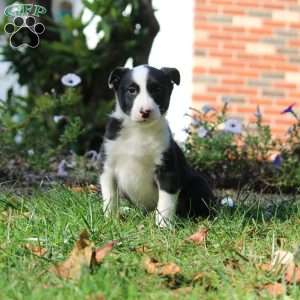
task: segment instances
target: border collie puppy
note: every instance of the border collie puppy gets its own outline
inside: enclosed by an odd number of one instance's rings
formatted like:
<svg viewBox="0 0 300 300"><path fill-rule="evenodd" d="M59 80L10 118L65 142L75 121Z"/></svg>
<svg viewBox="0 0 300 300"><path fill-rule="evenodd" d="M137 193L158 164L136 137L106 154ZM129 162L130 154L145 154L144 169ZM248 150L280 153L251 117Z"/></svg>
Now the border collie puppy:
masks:
<svg viewBox="0 0 300 300"><path fill-rule="evenodd" d="M170 99L174 84L179 85L180 81L180 74L178 70L173 68L166 68L158 69L145 65L130 69L118 67L110 74L108 82L110 88L114 90L116 97L116 106L114 111L110 116L107 124L103 143L101 149L101 164L100 183L102 192L104 212L106 216L116 213L119 207L119 196L126 198L138 207L147 212L156 210L156 224L161 227L171 226L174 215L186 217L208 216L214 196L204 178L189 167L181 150L173 139L165 116L169 107Z"/></svg>

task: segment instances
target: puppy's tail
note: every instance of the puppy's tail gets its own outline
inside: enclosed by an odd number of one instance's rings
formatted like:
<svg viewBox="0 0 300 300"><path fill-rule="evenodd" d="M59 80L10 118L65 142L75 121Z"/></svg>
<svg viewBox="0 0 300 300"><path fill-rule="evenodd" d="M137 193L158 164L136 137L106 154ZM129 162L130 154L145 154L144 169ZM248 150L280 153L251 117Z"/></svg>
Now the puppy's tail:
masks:
<svg viewBox="0 0 300 300"><path fill-rule="evenodd" d="M207 217L213 214L216 202L216 198L211 189L207 181L201 173L190 169L185 183L182 190L179 195L179 201L178 205L177 214L180 217L187 217L191 218L202 217Z"/></svg>

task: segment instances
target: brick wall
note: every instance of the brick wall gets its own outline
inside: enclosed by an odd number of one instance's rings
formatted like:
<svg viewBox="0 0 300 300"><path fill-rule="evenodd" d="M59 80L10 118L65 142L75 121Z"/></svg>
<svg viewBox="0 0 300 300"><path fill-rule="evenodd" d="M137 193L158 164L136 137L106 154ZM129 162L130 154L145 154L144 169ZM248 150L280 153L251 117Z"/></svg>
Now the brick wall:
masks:
<svg viewBox="0 0 300 300"><path fill-rule="evenodd" d="M195 0L195 9L194 26L195 30L194 49L194 60L193 79L194 83L193 98L193 107L199 108L206 103L218 108L221 106L223 97L230 99L230 115L242 119L245 123L253 122L257 104L261 109L265 122L271 125L274 135L283 136L294 120L291 116L284 116L280 114L283 109L294 102L298 102L298 109L300 105L300 0Z"/></svg>

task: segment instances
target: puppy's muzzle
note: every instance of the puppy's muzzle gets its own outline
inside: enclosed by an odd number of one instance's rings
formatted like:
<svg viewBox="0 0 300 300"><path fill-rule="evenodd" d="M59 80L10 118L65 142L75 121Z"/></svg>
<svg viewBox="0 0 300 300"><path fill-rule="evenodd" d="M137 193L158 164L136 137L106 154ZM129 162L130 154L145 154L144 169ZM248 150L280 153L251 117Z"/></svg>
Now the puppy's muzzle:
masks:
<svg viewBox="0 0 300 300"><path fill-rule="evenodd" d="M146 120L147 119L150 117L152 110L148 109L140 109L140 110L139 112L141 117Z"/></svg>

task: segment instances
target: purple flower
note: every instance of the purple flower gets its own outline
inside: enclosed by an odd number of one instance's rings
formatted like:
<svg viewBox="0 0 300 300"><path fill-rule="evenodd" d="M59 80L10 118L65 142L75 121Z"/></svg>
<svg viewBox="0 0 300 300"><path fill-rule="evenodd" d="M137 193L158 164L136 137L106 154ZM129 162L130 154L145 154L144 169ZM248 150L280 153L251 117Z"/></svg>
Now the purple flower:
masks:
<svg viewBox="0 0 300 300"><path fill-rule="evenodd" d="M208 130L204 127L202 126L200 127L199 127L197 131L197 135L201 138L203 138L208 134Z"/></svg>
<svg viewBox="0 0 300 300"><path fill-rule="evenodd" d="M215 111L215 108L209 105L204 105L201 110L202 110L203 113L206 114L212 111Z"/></svg>
<svg viewBox="0 0 300 300"><path fill-rule="evenodd" d="M255 114L254 114L257 119L258 119L262 118L262 114L260 108L260 106L258 105L256 110Z"/></svg>
<svg viewBox="0 0 300 300"><path fill-rule="evenodd" d="M294 103L290 105L281 112L281 114L292 113L294 113L293 108L296 104L297 103Z"/></svg>
<svg viewBox="0 0 300 300"><path fill-rule="evenodd" d="M272 162L273 166L277 169L280 169L282 164L283 160L282 156L279 154L277 154L273 160Z"/></svg>

